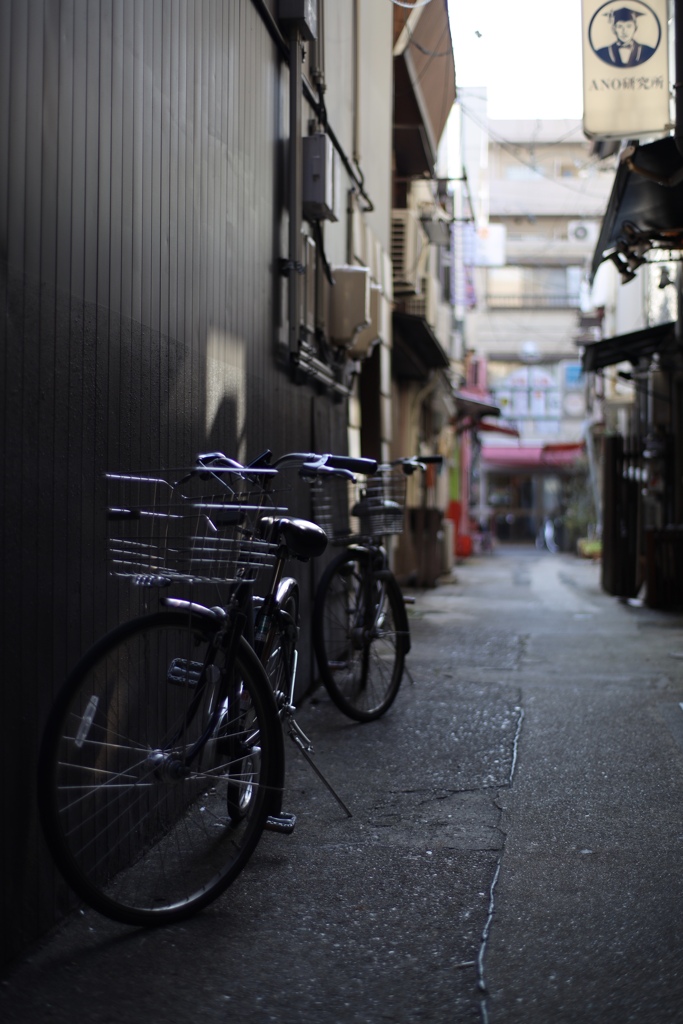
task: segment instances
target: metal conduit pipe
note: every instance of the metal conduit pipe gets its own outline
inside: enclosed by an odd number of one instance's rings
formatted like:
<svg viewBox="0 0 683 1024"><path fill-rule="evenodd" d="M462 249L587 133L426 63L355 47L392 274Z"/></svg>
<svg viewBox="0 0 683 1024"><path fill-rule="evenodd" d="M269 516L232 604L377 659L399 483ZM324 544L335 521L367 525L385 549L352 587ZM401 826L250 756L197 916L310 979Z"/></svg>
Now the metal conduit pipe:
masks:
<svg viewBox="0 0 683 1024"><path fill-rule="evenodd" d="M674 55L675 59L674 78L675 123L674 137L677 149L683 156L683 0L674 0Z"/></svg>
<svg viewBox="0 0 683 1024"><path fill-rule="evenodd" d="M354 182L359 194L366 204L365 213L374 210L374 205L365 190L363 178L354 167L332 128L328 123L324 106L315 95L313 91L301 74L299 69L298 75L302 80L303 95L312 107L318 119L339 155L348 174ZM291 66L291 60L290 47L273 16L263 0L251 0L283 58Z"/></svg>

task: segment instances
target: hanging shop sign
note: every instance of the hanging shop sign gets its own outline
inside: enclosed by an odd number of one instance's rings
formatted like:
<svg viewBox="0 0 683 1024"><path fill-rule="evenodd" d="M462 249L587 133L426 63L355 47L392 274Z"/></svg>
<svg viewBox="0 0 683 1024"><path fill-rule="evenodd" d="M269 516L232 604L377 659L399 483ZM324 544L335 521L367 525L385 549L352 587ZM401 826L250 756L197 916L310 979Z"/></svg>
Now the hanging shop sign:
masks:
<svg viewBox="0 0 683 1024"><path fill-rule="evenodd" d="M634 139L663 133L671 129L668 33L667 28L667 0L632 0L625 6L617 0L583 0L583 30L584 131L587 136L601 138Z"/></svg>

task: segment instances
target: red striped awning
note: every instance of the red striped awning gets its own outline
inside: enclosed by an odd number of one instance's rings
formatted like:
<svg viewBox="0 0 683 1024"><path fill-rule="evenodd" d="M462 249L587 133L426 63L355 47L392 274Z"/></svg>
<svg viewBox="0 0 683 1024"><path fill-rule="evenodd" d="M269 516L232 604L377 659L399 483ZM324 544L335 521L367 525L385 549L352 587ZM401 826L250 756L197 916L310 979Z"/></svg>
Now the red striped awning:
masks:
<svg viewBox="0 0 683 1024"><path fill-rule="evenodd" d="M583 442L575 443L560 443L530 446L507 446L483 445L481 451L481 461L487 467L510 468L536 470L552 468L566 468L572 466L582 455L584 448Z"/></svg>

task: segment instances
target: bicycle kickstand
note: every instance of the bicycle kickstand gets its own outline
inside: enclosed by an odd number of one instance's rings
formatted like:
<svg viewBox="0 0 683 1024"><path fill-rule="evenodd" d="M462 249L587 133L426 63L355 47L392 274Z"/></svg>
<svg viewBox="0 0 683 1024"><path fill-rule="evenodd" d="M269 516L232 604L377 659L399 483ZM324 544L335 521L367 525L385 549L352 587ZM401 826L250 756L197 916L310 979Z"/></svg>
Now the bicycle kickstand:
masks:
<svg viewBox="0 0 683 1024"><path fill-rule="evenodd" d="M345 812L348 817L353 817L352 813L316 764L311 756L313 752L313 747L311 742L294 718L291 712L287 716L287 722L288 732L290 737L301 753L304 758L337 802Z"/></svg>

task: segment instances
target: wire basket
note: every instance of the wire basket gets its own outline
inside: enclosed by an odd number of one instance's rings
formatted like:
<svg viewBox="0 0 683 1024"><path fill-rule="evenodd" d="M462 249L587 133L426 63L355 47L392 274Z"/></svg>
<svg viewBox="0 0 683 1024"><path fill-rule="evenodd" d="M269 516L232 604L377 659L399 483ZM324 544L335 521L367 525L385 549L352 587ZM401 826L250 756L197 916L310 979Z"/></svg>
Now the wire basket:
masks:
<svg viewBox="0 0 683 1024"><path fill-rule="evenodd" d="M330 544L345 544L352 534L350 523L350 509L357 497L357 485L346 478L331 476L315 477L311 485L312 513L313 520L325 531Z"/></svg>
<svg viewBox="0 0 683 1024"><path fill-rule="evenodd" d="M383 536L403 533L406 496L406 478L401 468L391 467L380 467L376 475L368 478L364 491L359 501L351 508L351 514L359 520L361 533L373 536Z"/></svg>
<svg viewBox="0 0 683 1024"><path fill-rule="evenodd" d="M276 548L260 525L261 517L286 510L273 508L272 501L263 484L268 475L260 470L258 475L222 469L209 472L162 471L144 475L108 473L108 556L111 575L132 579L140 585L166 586L175 581L190 583L227 583L239 580L254 581L259 571L275 561Z"/></svg>
<svg viewBox="0 0 683 1024"><path fill-rule="evenodd" d="M364 478L355 483L335 477L322 477L315 480L312 485L313 518L325 531L330 542L339 545L358 535L378 537L403 533L406 492L406 479L401 469L379 467L377 474Z"/></svg>

